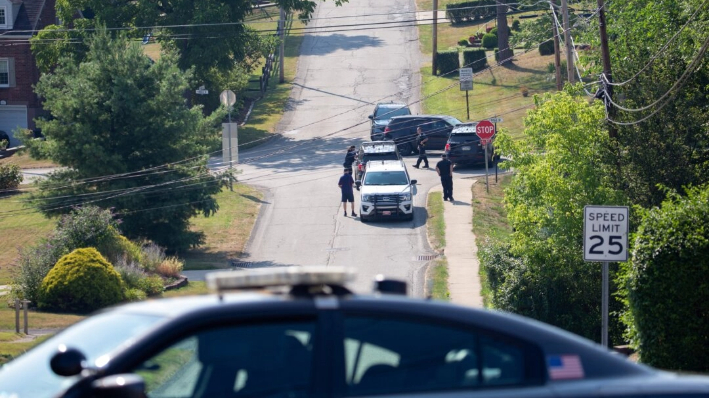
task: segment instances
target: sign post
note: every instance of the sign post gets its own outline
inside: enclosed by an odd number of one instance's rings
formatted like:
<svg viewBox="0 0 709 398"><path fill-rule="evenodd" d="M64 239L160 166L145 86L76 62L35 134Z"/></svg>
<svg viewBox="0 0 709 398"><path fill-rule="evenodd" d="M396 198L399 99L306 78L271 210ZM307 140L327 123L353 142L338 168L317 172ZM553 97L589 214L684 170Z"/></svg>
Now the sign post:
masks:
<svg viewBox="0 0 709 398"><path fill-rule="evenodd" d="M225 90L220 93L220 100L221 104L227 107L228 113L228 144L229 166L230 171L233 165L232 150L232 134L231 129L232 125L231 118L231 113L233 106L236 101L236 96L234 92L230 90ZM230 176L230 190L233 191L233 184ZM237 159L238 157L238 151L237 153Z"/></svg>
<svg viewBox="0 0 709 398"><path fill-rule="evenodd" d="M472 68L460 68L459 71L460 90L466 92L466 102L467 116L467 120L470 120L468 91L473 89L473 73Z"/></svg>
<svg viewBox="0 0 709 398"><path fill-rule="evenodd" d="M608 347L608 311L609 289L609 261L626 262L628 257L629 208L625 206L590 206L584 206L584 239L583 243L584 261L593 262L602 261L602 320L601 343L604 347Z"/></svg>
<svg viewBox="0 0 709 398"><path fill-rule="evenodd" d="M486 174L485 172L486 182L486 190L489 194L488 169L488 145L490 141L495 134L495 127L489 120L484 120L479 122L476 126L476 133L481 140L481 144L484 148L485 158L485 166Z"/></svg>

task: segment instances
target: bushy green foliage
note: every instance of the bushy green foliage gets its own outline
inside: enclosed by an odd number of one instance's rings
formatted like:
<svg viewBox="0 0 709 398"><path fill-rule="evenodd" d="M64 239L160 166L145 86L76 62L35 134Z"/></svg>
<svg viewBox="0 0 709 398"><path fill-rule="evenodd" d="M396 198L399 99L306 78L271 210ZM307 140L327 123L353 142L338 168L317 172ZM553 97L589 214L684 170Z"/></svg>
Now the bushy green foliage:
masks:
<svg viewBox="0 0 709 398"><path fill-rule="evenodd" d="M634 239L632 261L627 268L628 299L630 314L625 318L632 342L639 349L642 362L665 369L705 372L709 371L709 292L709 228L709 184L699 188L688 189L686 198L674 193L657 208L646 211Z"/></svg>
<svg viewBox="0 0 709 398"><path fill-rule="evenodd" d="M519 19L514 19L511 26L511 30L516 31L520 31L520 24L521 24Z"/></svg>
<svg viewBox="0 0 709 398"><path fill-rule="evenodd" d="M152 242L147 242L141 246L141 259L140 266L144 271L151 272L155 272L158 267L166 258L165 249L156 244Z"/></svg>
<svg viewBox="0 0 709 398"><path fill-rule="evenodd" d="M467 46L469 43L468 38L462 38L458 41L458 45L461 46Z"/></svg>
<svg viewBox="0 0 709 398"><path fill-rule="evenodd" d="M129 288L131 289L126 289L124 292L125 300L128 301L141 301L146 299L147 297L146 293L139 289L135 288Z"/></svg>
<svg viewBox="0 0 709 398"><path fill-rule="evenodd" d="M554 48L554 44L553 40L548 40L539 44L538 48L539 50L540 55L544 56L549 55L551 55L555 53Z"/></svg>
<svg viewBox="0 0 709 398"><path fill-rule="evenodd" d="M491 18L496 15L495 0L476 0L472 1L467 1L463 2L446 4L446 18L451 21L452 24L458 24L486 18Z"/></svg>
<svg viewBox="0 0 709 398"><path fill-rule="evenodd" d="M496 25L495 27L494 27L487 33L497 36L498 29Z"/></svg>
<svg viewBox="0 0 709 398"><path fill-rule="evenodd" d="M460 68L459 54L457 50L449 50L447 51L441 51L436 54L437 70L437 75L442 75L451 72L455 71Z"/></svg>
<svg viewBox="0 0 709 398"><path fill-rule="evenodd" d="M562 92L535 97L535 107L525 119L524 140L513 140L504 132L499 134L496 143L502 155L509 159L501 165L514 169L516 173L510 185L504 192L508 219L515 231L508 245L491 245L481 249L481 264L490 276L494 305L510 311L530 316L595 340L600 340L601 273L599 264L584 263L582 258L583 226L583 207L588 204L625 204L623 195L608 185L606 166L601 162L609 156L608 136L603 128L604 110L600 103L589 104L580 94L581 87L577 85ZM612 318L611 342L620 342L620 329L617 318ZM620 303L614 301L612 309L620 309Z"/></svg>
<svg viewBox="0 0 709 398"><path fill-rule="evenodd" d="M98 251L92 248L77 249L67 255L63 256L49 272L42 282L39 295L39 307L43 309L82 313L88 313L104 307L118 303L123 300L123 285L120 276Z"/></svg>
<svg viewBox="0 0 709 398"><path fill-rule="evenodd" d="M0 190L15 189L20 185L23 180L22 172L19 166L15 164L0 164Z"/></svg>
<svg viewBox="0 0 709 398"><path fill-rule="evenodd" d="M137 288L144 292L149 296L157 295L163 292L164 286L162 278L156 275L150 275L145 278L139 280Z"/></svg>
<svg viewBox="0 0 709 398"><path fill-rule="evenodd" d="M480 71L487 68L488 64L486 50L482 49L463 50L463 62L465 66L473 68L473 71Z"/></svg>
<svg viewBox="0 0 709 398"><path fill-rule="evenodd" d="M496 47L498 43L497 35L490 33L488 33L483 36L482 41L482 46L488 49L492 49Z"/></svg>

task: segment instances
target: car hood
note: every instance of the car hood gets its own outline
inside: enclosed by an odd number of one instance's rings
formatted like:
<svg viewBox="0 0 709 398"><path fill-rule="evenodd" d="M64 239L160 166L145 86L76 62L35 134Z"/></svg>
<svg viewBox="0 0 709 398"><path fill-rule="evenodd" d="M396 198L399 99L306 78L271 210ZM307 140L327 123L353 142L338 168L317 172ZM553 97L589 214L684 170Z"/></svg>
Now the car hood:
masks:
<svg viewBox="0 0 709 398"><path fill-rule="evenodd" d="M360 189L361 194L395 194L408 193L410 189L410 186L387 186L367 185L363 185Z"/></svg>

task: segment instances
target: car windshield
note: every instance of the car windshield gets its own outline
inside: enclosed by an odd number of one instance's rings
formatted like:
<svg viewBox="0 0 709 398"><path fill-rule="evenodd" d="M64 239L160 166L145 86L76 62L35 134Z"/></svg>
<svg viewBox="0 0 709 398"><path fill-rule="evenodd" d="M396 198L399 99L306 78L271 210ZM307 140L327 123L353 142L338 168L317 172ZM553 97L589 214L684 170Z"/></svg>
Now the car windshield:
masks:
<svg viewBox="0 0 709 398"><path fill-rule="evenodd" d="M388 119L392 117L397 116L410 115L410 111L407 107L403 106L404 107L379 107L376 112L374 117L378 119Z"/></svg>
<svg viewBox="0 0 709 398"><path fill-rule="evenodd" d="M34 398L53 397L76 381L77 377L62 377L55 374L49 366L51 356L56 352L59 345L63 345L80 350L87 357L87 363L93 366L98 362L102 362L108 359L104 356L131 342L159 322L165 318L155 316L119 313L111 311L93 316L71 327L51 338L7 364L0 369L0 397L30 397Z"/></svg>
<svg viewBox="0 0 709 398"><path fill-rule="evenodd" d="M376 172L368 172L365 176L364 185L408 185L408 180L405 171L378 171Z"/></svg>

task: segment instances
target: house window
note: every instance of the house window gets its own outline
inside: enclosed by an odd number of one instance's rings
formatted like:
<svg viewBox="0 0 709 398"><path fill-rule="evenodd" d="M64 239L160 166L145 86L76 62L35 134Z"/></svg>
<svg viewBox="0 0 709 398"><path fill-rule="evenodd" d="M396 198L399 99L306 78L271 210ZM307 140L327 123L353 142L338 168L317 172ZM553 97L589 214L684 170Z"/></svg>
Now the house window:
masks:
<svg viewBox="0 0 709 398"><path fill-rule="evenodd" d="M9 87L10 83L10 75L9 60L7 59L0 59L0 87Z"/></svg>
<svg viewBox="0 0 709 398"><path fill-rule="evenodd" d="M6 14L7 16L6 9L7 11L6 7L0 7L0 28L7 28L7 21Z"/></svg>

